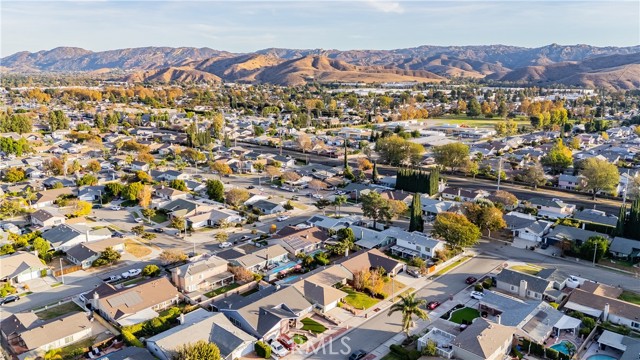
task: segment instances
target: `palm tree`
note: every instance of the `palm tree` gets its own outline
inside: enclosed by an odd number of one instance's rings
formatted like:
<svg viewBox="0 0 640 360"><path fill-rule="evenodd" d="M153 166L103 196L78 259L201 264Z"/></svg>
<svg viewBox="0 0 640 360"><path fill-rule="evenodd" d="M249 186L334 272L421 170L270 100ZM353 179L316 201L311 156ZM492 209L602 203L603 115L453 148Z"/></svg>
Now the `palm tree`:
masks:
<svg viewBox="0 0 640 360"><path fill-rule="evenodd" d="M404 330L408 337L410 328L413 326L413 317L414 315L423 320L429 319L427 313L420 307L425 305L426 301L422 299L416 299L414 294L409 294L405 296L400 295L401 301L393 304L389 310L388 315L389 316L398 311L402 312L402 326Z"/></svg>
<svg viewBox="0 0 640 360"><path fill-rule="evenodd" d="M345 204L347 201L347 197L344 195L336 195L334 199L334 204L337 208L337 215L340 216L340 212L342 204Z"/></svg>

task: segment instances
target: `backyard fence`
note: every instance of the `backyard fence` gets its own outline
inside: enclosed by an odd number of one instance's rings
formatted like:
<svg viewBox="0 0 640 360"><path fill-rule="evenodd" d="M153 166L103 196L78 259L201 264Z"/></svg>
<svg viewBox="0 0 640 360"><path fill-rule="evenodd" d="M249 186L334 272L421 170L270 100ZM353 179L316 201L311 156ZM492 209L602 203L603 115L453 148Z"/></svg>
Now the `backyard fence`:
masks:
<svg viewBox="0 0 640 360"><path fill-rule="evenodd" d="M83 269L81 265L71 265L73 266L68 266L58 270L54 270L52 274L56 277L60 277L59 276L75 272Z"/></svg>

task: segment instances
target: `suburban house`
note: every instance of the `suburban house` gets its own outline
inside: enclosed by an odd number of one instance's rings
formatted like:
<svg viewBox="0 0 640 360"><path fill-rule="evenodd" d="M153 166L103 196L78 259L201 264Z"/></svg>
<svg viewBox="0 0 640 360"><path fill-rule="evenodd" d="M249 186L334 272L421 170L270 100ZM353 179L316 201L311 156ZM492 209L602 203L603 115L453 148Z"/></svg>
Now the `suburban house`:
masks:
<svg viewBox="0 0 640 360"><path fill-rule="evenodd" d="M565 286L564 279L555 279L556 276L555 269L545 269L536 276L508 269L503 269L496 277L496 287L501 290L518 296L522 298L529 298L537 300L545 300L549 299L556 300L563 295L560 291Z"/></svg>
<svg viewBox="0 0 640 360"><path fill-rule="evenodd" d="M307 300L313 303L316 310L322 313L326 313L338 306L338 302L342 301L348 294L345 292L330 285L321 283L314 282L307 280L303 280L298 282L294 285L303 295Z"/></svg>
<svg viewBox="0 0 640 360"><path fill-rule="evenodd" d="M466 202L475 202L479 200L488 197L489 193L483 190L470 190L458 188L445 188L441 193L442 199L455 201Z"/></svg>
<svg viewBox="0 0 640 360"><path fill-rule="evenodd" d="M615 237L611 243L609 247L609 251L613 256L618 258L627 259L633 263L640 262L640 241L636 240L619 237Z"/></svg>
<svg viewBox="0 0 640 360"><path fill-rule="evenodd" d="M201 308L180 317L180 325L151 337L146 340L147 349L156 357L162 360L172 360L177 349L185 343L185 339L189 339L189 342L196 342L202 340L208 342L214 343L219 347L221 358L225 360L231 360L240 358L252 352L254 349L255 338L239 328L233 325L225 315L221 313L211 313Z"/></svg>
<svg viewBox="0 0 640 360"><path fill-rule="evenodd" d="M40 209L30 214L31 224L36 227L43 228L48 228L59 225L64 224L66 220L65 216L52 209Z"/></svg>
<svg viewBox="0 0 640 360"><path fill-rule="evenodd" d="M343 228L350 227L351 224L355 224L360 222L359 218L353 216L345 217L338 219L330 217L323 215L315 215L306 221L310 225L320 228L322 230L327 231L331 230L336 231Z"/></svg>
<svg viewBox="0 0 640 360"><path fill-rule="evenodd" d="M287 210L281 204L268 200L258 200L251 205L252 208L259 210L262 214L269 215L285 212Z"/></svg>
<svg viewBox="0 0 640 360"><path fill-rule="evenodd" d="M575 213L573 218L580 221L583 227L592 225L600 227L609 228L614 228L617 226L618 218L617 216L609 214L603 211L592 209L585 209Z"/></svg>
<svg viewBox="0 0 640 360"><path fill-rule="evenodd" d="M550 200L545 198L531 198L526 202L533 208L537 209L539 216L543 216L551 218L564 218L569 216L573 214L576 208L575 205L571 205L563 202L557 199Z"/></svg>
<svg viewBox="0 0 640 360"><path fill-rule="evenodd" d="M84 312L75 312L67 315L44 321L39 319L34 313L20 313L9 316L0 324L4 343L8 345L7 347L19 360L29 359L44 355L49 350L63 347L88 338L93 335L92 323Z"/></svg>
<svg viewBox="0 0 640 360"><path fill-rule="evenodd" d="M418 350L422 350L430 340L434 341L437 340L438 348L438 355L449 359L453 358L465 360L501 360L507 357L511 350L516 330L514 327L501 325L481 318L478 318L462 332L456 336L436 327L432 328L429 332L418 339Z"/></svg>
<svg viewBox="0 0 640 360"><path fill-rule="evenodd" d="M287 250L291 255L295 256L299 254L310 254L317 250L322 248L325 241L329 239L328 234L316 227L303 228L301 229L290 226L281 230L275 235L273 235L269 241L270 244L278 244Z"/></svg>
<svg viewBox="0 0 640 360"><path fill-rule="evenodd" d="M194 229L197 229L205 227L215 227L226 223L227 225L240 224L247 220L236 211L224 208L220 209L211 209L210 211L195 215L186 218L187 224Z"/></svg>
<svg viewBox="0 0 640 360"><path fill-rule="evenodd" d="M121 349L96 358L96 360L145 360L150 359L154 356L145 348L133 347L123 347Z"/></svg>
<svg viewBox="0 0 640 360"><path fill-rule="evenodd" d="M72 195L73 193L72 189L64 187L64 188L47 190L41 191L36 193L36 197L34 201L31 202L30 207L36 209L40 209L45 207L49 207L54 205L54 203L60 195Z"/></svg>
<svg viewBox="0 0 640 360"><path fill-rule="evenodd" d="M100 314L106 319L122 326L134 325L159 316L158 312L178 303L180 295L178 290L170 282L166 277L161 278L153 279L135 286L117 289L109 284L104 284L84 295L85 302L91 305L92 309Z"/></svg>
<svg viewBox="0 0 640 360"><path fill-rule="evenodd" d="M582 186L585 182L585 177L579 176L560 174L558 178L558 187L562 189L575 190Z"/></svg>
<svg viewBox="0 0 640 360"><path fill-rule="evenodd" d="M18 251L10 255L0 256L0 280L5 281L11 284L15 284L22 283L26 281L42 277L49 269L47 265L43 264L41 260L35 255L29 252Z"/></svg>
<svg viewBox="0 0 640 360"><path fill-rule="evenodd" d="M178 199L186 199L190 193L183 191L177 190L169 187L165 187L164 185L160 185L154 188L153 195L161 199L166 200L172 201Z"/></svg>
<svg viewBox="0 0 640 360"><path fill-rule="evenodd" d="M640 356L640 340L637 339L630 336L625 336L608 330L604 330L597 340L599 347L603 349L608 348L616 349L620 352L620 356L616 359L623 360L637 360Z"/></svg>
<svg viewBox="0 0 640 360"><path fill-rule="evenodd" d="M190 179L191 175L185 172L174 170L168 170L166 171L160 175L160 180L168 181L179 180L186 180Z"/></svg>
<svg viewBox="0 0 640 360"><path fill-rule="evenodd" d="M224 314L234 325L261 340L268 340L276 338L283 334L287 334L291 328L296 328L300 319L312 311L313 304L309 301L293 286L283 287L271 286L245 297L235 294L217 303L213 304L213 308Z"/></svg>
<svg viewBox="0 0 640 360"><path fill-rule="evenodd" d="M544 241L550 245L562 246L562 242L566 240L576 244L576 245L580 245L591 237L598 236L608 238L608 236L604 234L596 232L568 226L562 225L556 225L546 236Z"/></svg>
<svg viewBox="0 0 640 360"><path fill-rule="evenodd" d="M427 259L435 257L437 251L444 249L444 242L435 239L429 236L419 232L408 232L396 227L391 227L381 232L388 237L395 240L395 244L391 248L391 252L396 255L406 258L410 258L417 257Z"/></svg>
<svg viewBox="0 0 640 360"><path fill-rule="evenodd" d="M91 267L94 261L100 257L103 251L109 247L122 255L125 251L124 239L120 238L109 238L107 239L91 242L84 242L70 248L66 251L66 257L72 264L81 265L83 269L87 269Z"/></svg>
<svg viewBox="0 0 640 360"><path fill-rule="evenodd" d="M456 205L456 203L452 201L445 201L434 199L432 199L425 195L421 195L421 203L423 214L428 217L434 217L443 212L447 212L450 209Z"/></svg>
<svg viewBox="0 0 640 360"><path fill-rule="evenodd" d="M388 274L393 276L405 270L406 270L406 263L394 259L389 257L377 249L372 249L370 250L363 250L350 255L348 257L338 260L337 263L347 269L352 274L363 270L376 269L381 268Z"/></svg>
<svg viewBox="0 0 640 360"><path fill-rule="evenodd" d="M170 218L177 217L188 217L201 214L207 213L215 208L211 205L200 204L200 203L191 200L183 199L177 199L172 201L161 206L161 209L167 212Z"/></svg>
<svg viewBox="0 0 640 360"><path fill-rule="evenodd" d="M107 228L102 228L93 230L83 225L76 225L62 224L62 225L49 229L42 234L42 238L50 242L54 251L60 250L65 251L83 242L90 242L110 238L112 235L111 231Z"/></svg>
<svg viewBox="0 0 640 360"><path fill-rule="evenodd" d="M83 201L92 202L100 200L105 193L105 186L84 186L79 189L78 194L78 199Z"/></svg>
<svg viewBox="0 0 640 360"><path fill-rule="evenodd" d="M207 257L203 257L193 262L188 263L178 267L171 269L171 275L172 281L180 291L187 293L199 290L212 290L234 282L234 275L228 271L228 261L213 255Z"/></svg>
<svg viewBox="0 0 640 360"><path fill-rule="evenodd" d="M277 243L276 245L272 245L249 254L244 255L231 261L232 264L236 266L240 266L252 272L258 272L269 268L270 267L274 267L279 263L288 261L288 251Z"/></svg>
<svg viewBox="0 0 640 360"><path fill-rule="evenodd" d="M622 289L603 284L594 283L587 281L578 289L574 289L569 296L568 301L565 303L564 308L580 312L598 319L602 321L608 321L614 324L627 326L636 331L640 330L640 305L635 304L618 299L618 296L622 293Z"/></svg>
<svg viewBox="0 0 640 360"><path fill-rule="evenodd" d="M532 243L535 245L541 242L546 234L549 232L553 223L549 222L550 221L538 220L535 216L516 212L510 212L503 216L508 229L512 231L514 238L519 238Z"/></svg>
<svg viewBox="0 0 640 360"><path fill-rule="evenodd" d="M367 227L361 226L351 225L347 227L349 227L353 232L356 239L356 243L359 247L367 249L371 249L385 247L393 245L395 241L395 239L386 235L383 231L374 230Z"/></svg>
<svg viewBox="0 0 640 360"><path fill-rule="evenodd" d="M134 171L142 171L146 172L150 170L149 164L139 161L133 161L131 165L131 170Z"/></svg>

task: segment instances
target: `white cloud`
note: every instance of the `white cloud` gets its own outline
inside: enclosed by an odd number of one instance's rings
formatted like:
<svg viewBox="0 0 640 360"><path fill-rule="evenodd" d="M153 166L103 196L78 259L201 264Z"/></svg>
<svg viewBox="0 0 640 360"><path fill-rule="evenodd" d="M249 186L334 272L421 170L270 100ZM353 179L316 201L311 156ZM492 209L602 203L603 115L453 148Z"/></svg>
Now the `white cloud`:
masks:
<svg viewBox="0 0 640 360"><path fill-rule="evenodd" d="M405 10L399 2L383 0L367 0L366 2L368 5L381 12L388 13L395 13L402 14Z"/></svg>

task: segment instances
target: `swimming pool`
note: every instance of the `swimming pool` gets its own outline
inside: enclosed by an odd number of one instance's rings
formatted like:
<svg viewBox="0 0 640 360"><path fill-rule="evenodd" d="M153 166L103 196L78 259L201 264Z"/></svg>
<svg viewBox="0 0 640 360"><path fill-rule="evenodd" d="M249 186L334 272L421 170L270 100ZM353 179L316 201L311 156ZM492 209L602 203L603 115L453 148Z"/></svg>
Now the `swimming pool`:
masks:
<svg viewBox="0 0 640 360"><path fill-rule="evenodd" d="M575 351L576 348L574 344L567 340L562 340L561 342L553 345L550 348L563 353L563 354L570 355L570 353L569 348L567 344L571 344L571 348Z"/></svg>
<svg viewBox="0 0 640 360"><path fill-rule="evenodd" d="M616 358L611 356L605 355L593 355L587 358L589 359L586 360L619 360Z"/></svg>

